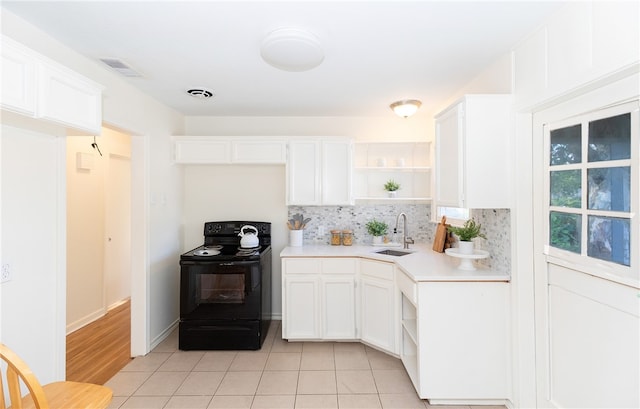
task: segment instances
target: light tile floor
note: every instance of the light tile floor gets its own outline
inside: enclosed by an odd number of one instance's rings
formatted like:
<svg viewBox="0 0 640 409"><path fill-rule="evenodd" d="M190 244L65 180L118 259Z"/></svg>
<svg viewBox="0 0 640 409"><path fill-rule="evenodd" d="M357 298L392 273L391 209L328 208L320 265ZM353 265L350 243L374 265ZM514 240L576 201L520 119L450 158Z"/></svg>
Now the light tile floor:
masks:
<svg viewBox="0 0 640 409"><path fill-rule="evenodd" d="M504 409L503 405L495 407L443 406L431 407L427 402L419 399L400 360L359 343L336 343L288 342L281 339L280 321L273 321L262 349L257 351L181 351L177 349L178 342L176 330L148 355L136 358L105 384L115 392L110 408L132 409L175 408L183 409L208 408L312 408L411 409L439 408L446 409Z"/></svg>

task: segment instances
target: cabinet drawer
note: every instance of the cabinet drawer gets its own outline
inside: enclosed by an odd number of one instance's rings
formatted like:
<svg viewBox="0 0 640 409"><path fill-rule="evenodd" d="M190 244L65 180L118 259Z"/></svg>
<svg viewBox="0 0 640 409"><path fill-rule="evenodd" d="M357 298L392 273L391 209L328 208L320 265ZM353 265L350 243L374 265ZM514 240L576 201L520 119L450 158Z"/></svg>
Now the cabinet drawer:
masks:
<svg viewBox="0 0 640 409"><path fill-rule="evenodd" d="M361 260L361 268L360 270L362 274L386 280L393 280L394 276L394 265L391 263L373 261L365 260Z"/></svg>
<svg viewBox="0 0 640 409"><path fill-rule="evenodd" d="M355 274L357 270L357 259L353 258L328 258L322 260L322 265L321 270L322 274Z"/></svg>
<svg viewBox="0 0 640 409"><path fill-rule="evenodd" d="M283 273L290 274L319 274L321 262L317 259L305 258L288 258L283 260Z"/></svg>
<svg viewBox="0 0 640 409"><path fill-rule="evenodd" d="M417 284L411 279L401 270L396 276L396 283L398 288L405 296L405 297L415 305L417 305Z"/></svg>

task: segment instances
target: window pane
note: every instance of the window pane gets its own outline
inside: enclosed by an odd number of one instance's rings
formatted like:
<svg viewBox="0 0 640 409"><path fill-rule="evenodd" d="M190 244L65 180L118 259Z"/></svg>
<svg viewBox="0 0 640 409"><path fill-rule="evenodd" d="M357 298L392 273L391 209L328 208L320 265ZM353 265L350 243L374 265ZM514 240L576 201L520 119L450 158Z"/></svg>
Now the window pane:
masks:
<svg viewBox="0 0 640 409"><path fill-rule="evenodd" d="M550 165L560 165L578 163L582 162L581 137L581 125L579 124L573 126L550 131L550 139L551 143L550 148Z"/></svg>
<svg viewBox="0 0 640 409"><path fill-rule="evenodd" d="M630 219L625 219L593 216L589 216L588 221L589 229L588 252L588 256L628 266L630 265Z"/></svg>
<svg viewBox="0 0 640 409"><path fill-rule="evenodd" d="M570 214L558 212L550 212L550 245L557 248L577 253L580 253L581 249L581 215L575 214Z"/></svg>
<svg viewBox="0 0 640 409"><path fill-rule="evenodd" d="M589 209L602 210L622 211L626 212L630 212L630 167L615 167L611 168L607 168L589 169L587 173L588 177L588 203Z"/></svg>
<svg viewBox="0 0 640 409"><path fill-rule="evenodd" d="M469 209L465 208L443 207L439 206L437 209L437 216L438 220L445 216L449 219L456 219L465 220L469 219Z"/></svg>
<svg viewBox="0 0 640 409"><path fill-rule="evenodd" d="M589 123L589 146L588 161L592 162L609 160L630 159L631 136L630 113L626 114L594 121Z"/></svg>
<svg viewBox="0 0 640 409"><path fill-rule="evenodd" d="M550 204L553 206L559 206L575 208L581 208L581 170L569 170L567 171L554 171L550 172Z"/></svg>

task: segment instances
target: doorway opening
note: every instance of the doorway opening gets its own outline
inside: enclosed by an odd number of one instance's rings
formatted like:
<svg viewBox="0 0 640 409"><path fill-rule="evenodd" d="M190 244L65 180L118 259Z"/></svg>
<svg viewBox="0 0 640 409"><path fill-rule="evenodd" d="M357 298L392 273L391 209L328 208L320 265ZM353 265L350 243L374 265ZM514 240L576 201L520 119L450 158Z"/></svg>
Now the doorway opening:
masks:
<svg viewBox="0 0 640 409"><path fill-rule="evenodd" d="M105 126L99 136L67 136L67 367L67 380L103 383L125 365L131 358L131 285L132 280L131 261L131 135Z"/></svg>

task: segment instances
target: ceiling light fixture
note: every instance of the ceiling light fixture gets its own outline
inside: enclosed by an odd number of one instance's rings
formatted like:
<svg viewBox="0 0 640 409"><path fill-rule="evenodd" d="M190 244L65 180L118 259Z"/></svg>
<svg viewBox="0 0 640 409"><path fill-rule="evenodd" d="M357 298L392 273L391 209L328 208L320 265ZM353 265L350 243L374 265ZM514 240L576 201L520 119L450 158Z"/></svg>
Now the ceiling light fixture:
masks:
<svg viewBox="0 0 640 409"><path fill-rule="evenodd" d="M264 39L261 45L261 56L265 62L276 68L286 71L297 72L310 70L321 64L324 58L324 53L319 40L314 34L305 30L294 28L280 28L269 33Z"/></svg>
<svg viewBox="0 0 640 409"><path fill-rule="evenodd" d="M418 109L421 105L421 101L417 100L401 100L391 104L390 107L398 116L406 118L413 115Z"/></svg>

